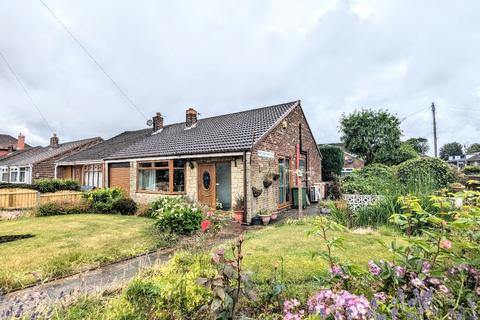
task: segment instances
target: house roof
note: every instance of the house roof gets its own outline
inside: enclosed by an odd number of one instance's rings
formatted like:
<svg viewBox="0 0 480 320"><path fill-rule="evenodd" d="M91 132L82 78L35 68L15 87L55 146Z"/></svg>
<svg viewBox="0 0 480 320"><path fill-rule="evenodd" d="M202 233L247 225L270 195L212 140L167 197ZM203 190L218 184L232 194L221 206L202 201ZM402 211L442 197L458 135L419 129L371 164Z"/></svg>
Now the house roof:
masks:
<svg viewBox="0 0 480 320"><path fill-rule="evenodd" d="M68 156L57 161L60 164L73 164L79 162L100 161L114 153L129 146L134 143L152 134L152 130L150 127L149 129L145 129L133 131L127 131L93 146L83 151Z"/></svg>
<svg viewBox="0 0 480 320"><path fill-rule="evenodd" d="M477 155L474 155L471 157L466 160L468 161L480 161L480 154L475 154Z"/></svg>
<svg viewBox="0 0 480 320"><path fill-rule="evenodd" d="M13 152L10 156L0 159L0 166L6 165L11 166L16 166L29 165L37 163L62 154L83 145L88 144L97 140L101 140L100 136L99 137L80 140L59 144L59 146L55 148L51 148L50 146L42 147L36 147L26 150L19 151Z"/></svg>
<svg viewBox="0 0 480 320"><path fill-rule="evenodd" d="M299 101L292 102L212 117L198 120L195 126L187 129L184 122L164 126L162 130L147 137L142 140L112 154L106 159L121 159L164 156L186 155L243 151L251 149L252 145L257 141L288 114L295 106L300 105Z"/></svg>
<svg viewBox="0 0 480 320"><path fill-rule="evenodd" d="M12 145L17 146L17 139L9 135L5 134L0 134L0 149L8 149L10 145ZM27 144L25 144L25 148L30 148L31 146Z"/></svg>

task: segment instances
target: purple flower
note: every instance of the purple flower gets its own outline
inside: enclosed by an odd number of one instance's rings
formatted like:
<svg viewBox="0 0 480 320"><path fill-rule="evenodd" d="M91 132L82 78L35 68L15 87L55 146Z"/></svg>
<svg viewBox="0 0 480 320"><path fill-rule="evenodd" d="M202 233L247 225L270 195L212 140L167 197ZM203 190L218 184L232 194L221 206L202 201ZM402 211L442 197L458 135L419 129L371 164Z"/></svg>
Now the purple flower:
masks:
<svg viewBox="0 0 480 320"><path fill-rule="evenodd" d="M384 292L374 293L374 297L377 301L384 302L382 303L386 302L387 298L386 294Z"/></svg>
<svg viewBox="0 0 480 320"><path fill-rule="evenodd" d="M428 261L424 261L422 264L422 268L421 272L426 274L427 273L430 271L432 266L431 265Z"/></svg>
<svg viewBox="0 0 480 320"><path fill-rule="evenodd" d="M449 294L450 290L444 285L439 285L438 288L439 291L445 294Z"/></svg>
<svg viewBox="0 0 480 320"><path fill-rule="evenodd" d="M411 284L416 287L418 288L419 287L425 286L424 285L423 281L418 278L415 278L411 280Z"/></svg>
<svg viewBox="0 0 480 320"><path fill-rule="evenodd" d="M397 266L394 268L395 274L396 276L400 278L403 278L404 277L406 272L406 268L402 266Z"/></svg>
<svg viewBox="0 0 480 320"><path fill-rule="evenodd" d="M368 263L369 272L373 275L375 276L379 276L381 272L381 271L380 267L376 264L375 263L374 261L370 260Z"/></svg>

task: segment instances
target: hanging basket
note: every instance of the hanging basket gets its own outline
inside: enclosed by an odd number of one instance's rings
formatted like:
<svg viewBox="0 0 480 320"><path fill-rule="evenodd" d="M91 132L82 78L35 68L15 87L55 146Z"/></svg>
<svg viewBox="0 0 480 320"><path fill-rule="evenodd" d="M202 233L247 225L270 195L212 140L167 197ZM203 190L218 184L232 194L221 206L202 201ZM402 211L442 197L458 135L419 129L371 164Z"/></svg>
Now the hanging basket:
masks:
<svg viewBox="0 0 480 320"><path fill-rule="evenodd" d="M278 174L273 174L272 179L275 181L279 179L280 175Z"/></svg>
<svg viewBox="0 0 480 320"><path fill-rule="evenodd" d="M257 187L252 186L252 192L254 197L256 198L260 196L262 194L263 190L261 189L255 188Z"/></svg>
<svg viewBox="0 0 480 320"><path fill-rule="evenodd" d="M265 187L266 189L270 187L273 183L273 180L268 179L264 179L263 182L264 189Z"/></svg>

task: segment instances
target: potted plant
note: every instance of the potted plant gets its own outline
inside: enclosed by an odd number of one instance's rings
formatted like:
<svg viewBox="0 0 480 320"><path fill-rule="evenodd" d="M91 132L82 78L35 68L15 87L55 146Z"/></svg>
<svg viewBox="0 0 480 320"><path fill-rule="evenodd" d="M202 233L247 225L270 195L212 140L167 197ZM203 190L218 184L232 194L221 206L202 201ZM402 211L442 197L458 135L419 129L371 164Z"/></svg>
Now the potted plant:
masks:
<svg viewBox="0 0 480 320"><path fill-rule="evenodd" d="M450 190L453 192L461 192L465 190L465 186L460 183L451 183L449 186Z"/></svg>
<svg viewBox="0 0 480 320"><path fill-rule="evenodd" d="M253 217L251 222L253 226L254 225L260 225L262 224L262 220L260 216L257 213L257 215Z"/></svg>
<svg viewBox="0 0 480 320"><path fill-rule="evenodd" d="M278 211L273 211L271 214L271 220L273 221L277 220L278 216Z"/></svg>
<svg viewBox="0 0 480 320"><path fill-rule="evenodd" d="M254 197L256 198L260 196L262 194L263 190L261 189L259 189L254 186L252 186L252 192Z"/></svg>
<svg viewBox="0 0 480 320"><path fill-rule="evenodd" d="M326 215L331 213L331 202L323 201L321 202L320 202L319 206L321 214L322 214Z"/></svg>
<svg viewBox="0 0 480 320"><path fill-rule="evenodd" d="M234 215L234 220L238 223L242 223L243 221L244 211L245 207L244 196L240 195L237 195L235 199L234 206L233 205Z"/></svg>
<svg viewBox="0 0 480 320"><path fill-rule="evenodd" d="M261 219L264 225L268 225L271 219L271 214L269 214L267 210L260 210L258 213L258 215Z"/></svg>
<svg viewBox="0 0 480 320"><path fill-rule="evenodd" d="M265 189L269 188L273 183L273 174L269 173L268 173L266 174L265 175L263 181L263 185Z"/></svg>

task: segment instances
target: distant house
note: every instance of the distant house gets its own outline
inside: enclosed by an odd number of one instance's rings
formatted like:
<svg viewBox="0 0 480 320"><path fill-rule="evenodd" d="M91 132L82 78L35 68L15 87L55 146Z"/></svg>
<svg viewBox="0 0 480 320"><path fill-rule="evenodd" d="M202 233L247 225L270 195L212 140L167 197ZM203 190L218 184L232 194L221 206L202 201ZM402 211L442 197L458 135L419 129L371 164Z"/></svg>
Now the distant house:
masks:
<svg viewBox="0 0 480 320"><path fill-rule="evenodd" d="M119 184L114 180L120 176L115 174L115 165L110 165L109 170L109 174L106 173L106 168L104 159L111 155L152 134L152 129L145 129L141 130L124 132L120 134L93 146L81 152L76 153L57 160L55 164L56 168L56 178L68 178L77 180L82 186L100 188L108 185L105 179L108 175L112 178L110 185L114 186Z"/></svg>
<svg viewBox="0 0 480 320"><path fill-rule="evenodd" d="M461 169L467 165L471 165L475 166L480 165L480 153L471 153L473 154L468 154L452 156L449 156L448 161L448 163L455 166L459 169Z"/></svg>
<svg viewBox="0 0 480 320"><path fill-rule="evenodd" d="M0 158L4 157L18 150L19 151L26 149L31 148L31 146L25 143L25 137L24 135L20 133L17 139L9 135L4 134L0 134Z"/></svg>
<svg viewBox="0 0 480 320"><path fill-rule="evenodd" d="M0 182L19 183L32 183L35 179L48 178L55 178L55 167L54 162L60 158L81 151L102 141L99 137L63 143L59 143L59 138L54 134L50 140L50 145L45 147L37 147L16 151L5 157L0 160Z"/></svg>
<svg viewBox="0 0 480 320"><path fill-rule="evenodd" d="M299 100L287 103L207 118L198 119L198 112L192 108L186 110L184 122L165 125L163 117L159 112L152 119L153 129L128 132L122 134L75 155L57 160L57 172L66 175L72 170L79 172L82 184L123 188L136 202L147 203L161 196L172 196L185 195L213 209L220 203L225 210L231 209L237 197L244 197L245 212L244 221L249 223L253 216L261 210L276 211L291 207L293 200L292 187L302 184L309 188L321 182L321 156Z"/></svg>
<svg viewBox="0 0 480 320"><path fill-rule="evenodd" d="M364 160L360 159L359 157L345 151L344 152L344 164L342 170L342 175L346 175L350 173L355 169L359 169L364 168L365 164Z"/></svg>

